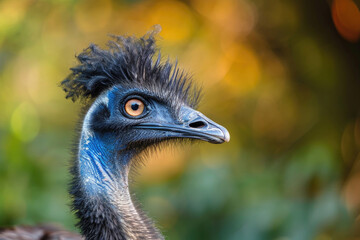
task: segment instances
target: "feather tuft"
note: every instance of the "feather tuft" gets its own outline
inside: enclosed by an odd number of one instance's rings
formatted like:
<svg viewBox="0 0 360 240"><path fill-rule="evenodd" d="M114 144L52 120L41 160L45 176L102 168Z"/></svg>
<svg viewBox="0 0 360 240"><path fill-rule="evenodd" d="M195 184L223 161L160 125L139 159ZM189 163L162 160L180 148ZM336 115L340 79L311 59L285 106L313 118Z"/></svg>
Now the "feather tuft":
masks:
<svg viewBox="0 0 360 240"><path fill-rule="evenodd" d="M181 102L195 108L198 104L200 94L200 90L196 88L188 74L187 74L177 66L177 62L174 64L169 61L162 62L161 54L156 45L156 35L159 29L155 27L155 30L140 38L117 36L110 36L114 39L107 42L107 49L101 49L98 45L92 44L81 53L77 57L79 64L71 69L71 73L66 79L61 82L61 86L66 93L66 97L75 101L79 99L92 101L104 91L118 84L127 86L144 88L157 94L164 99L171 100L176 103Z"/></svg>

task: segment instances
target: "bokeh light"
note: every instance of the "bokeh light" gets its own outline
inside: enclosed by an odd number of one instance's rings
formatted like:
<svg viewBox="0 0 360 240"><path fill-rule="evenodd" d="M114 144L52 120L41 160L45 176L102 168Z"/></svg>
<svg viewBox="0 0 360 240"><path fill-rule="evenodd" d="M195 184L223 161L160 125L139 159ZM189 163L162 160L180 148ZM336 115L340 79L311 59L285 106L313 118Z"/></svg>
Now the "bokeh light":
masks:
<svg viewBox="0 0 360 240"><path fill-rule="evenodd" d="M334 0L332 7L332 16L336 27L341 36L351 42L357 42L360 37L360 11L358 7L353 0Z"/></svg>
<svg viewBox="0 0 360 240"><path fill-rule="evenodd" d="M17 137L23 141L30 141L34 139L37 135L39 131L40 125L39 118L35 108L30 103L24 102L15 109L12 115L11 120L11 128L13 132Z"/></svg>

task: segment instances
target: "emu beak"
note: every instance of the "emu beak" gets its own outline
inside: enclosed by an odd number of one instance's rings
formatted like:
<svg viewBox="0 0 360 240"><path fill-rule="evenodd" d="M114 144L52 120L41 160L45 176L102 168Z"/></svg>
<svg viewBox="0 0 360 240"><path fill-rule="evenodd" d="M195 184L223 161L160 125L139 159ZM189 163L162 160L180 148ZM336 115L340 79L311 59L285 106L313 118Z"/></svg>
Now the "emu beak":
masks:
<svg viewBox="0 0 360 240"><path fill-rule="evenodd" d="M211 120L204 115L200 112L193 109L189 107L181 107L179 114L179 121L176 123L141 123L134 128L136 128L162 131L165 135L165 137L172 138L190 138L197 139L205 141L212 143L218 144L230 141L230 135L227 129Z"/></svg>

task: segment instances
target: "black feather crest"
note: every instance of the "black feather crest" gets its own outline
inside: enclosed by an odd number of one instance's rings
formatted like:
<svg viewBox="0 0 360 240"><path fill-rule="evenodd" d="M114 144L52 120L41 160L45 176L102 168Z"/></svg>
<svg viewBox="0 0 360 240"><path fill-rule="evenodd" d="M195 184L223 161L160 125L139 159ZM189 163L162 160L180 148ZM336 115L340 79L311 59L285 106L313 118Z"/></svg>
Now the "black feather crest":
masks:
<svg viewBox="0 0 360 240"><path fill-rule="evenodd" d="M92 100L99 96L102 92L118 84L127 86L144 88L155 93L166 100L171 99L176 102L180 101L194 107L198 104L200 92L192 83L191 78L182 70L177 67L177 63L173 64L168 60L162 63L160 51L156 48L155 31L140 38L117 36L111 36L115 40L110 40L107 44L108 50L102 49L96 45L92 44L76 57L80 63L78 66L71 68L72 73L64 80L61 83L63 90L67 93L66 98L71 98L74 102L78 99L88 100Z"/></svg>

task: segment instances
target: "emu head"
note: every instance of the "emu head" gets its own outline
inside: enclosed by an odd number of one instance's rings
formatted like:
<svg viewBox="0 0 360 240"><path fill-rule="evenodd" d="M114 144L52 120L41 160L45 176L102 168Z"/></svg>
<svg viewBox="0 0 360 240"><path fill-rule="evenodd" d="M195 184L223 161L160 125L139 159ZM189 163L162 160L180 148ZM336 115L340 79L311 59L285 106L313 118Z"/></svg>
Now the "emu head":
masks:
<svg viewBox="0 0 360 240"><path fill-rule="evenodd" d="M209 119L194 109L198 103L200 91L194 87L189 77L174 64L167 61L161 63L161 56L156 47L153 33L139 39L131 37L114 37L113 41L108 42L108 50L104 50L95 45L91 45L77 56L80 64L72 69L72 73L61 84L68 97L74 100L81 99L88 103L89 109L84 120L84 124L89 132L98 136L109 145L114 145L123 149L132 149L137 152L149 146L165 140L181 138L189 138L198 139L214 143L228 142L230 137L227 130Z"/></svg>

